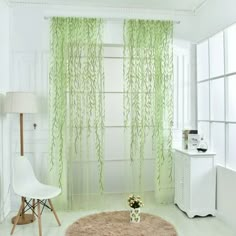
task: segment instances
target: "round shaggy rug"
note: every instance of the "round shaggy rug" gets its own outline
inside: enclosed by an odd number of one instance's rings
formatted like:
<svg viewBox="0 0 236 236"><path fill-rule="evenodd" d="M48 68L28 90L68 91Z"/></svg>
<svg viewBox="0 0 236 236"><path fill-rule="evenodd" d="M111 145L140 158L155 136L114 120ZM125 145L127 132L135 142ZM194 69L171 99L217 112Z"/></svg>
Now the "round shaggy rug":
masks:
<svg viewBox="0 0 236 236"><path fill-rule="evenodd" d="M140 223L130 223L130 218L129 211L115 211L113 212L105 212L91 215L81 218L68 227L66 232L66 236L177 236L177 233L173 225L164 220L160 217L144 213L141 213L141 219Z"/></svg>

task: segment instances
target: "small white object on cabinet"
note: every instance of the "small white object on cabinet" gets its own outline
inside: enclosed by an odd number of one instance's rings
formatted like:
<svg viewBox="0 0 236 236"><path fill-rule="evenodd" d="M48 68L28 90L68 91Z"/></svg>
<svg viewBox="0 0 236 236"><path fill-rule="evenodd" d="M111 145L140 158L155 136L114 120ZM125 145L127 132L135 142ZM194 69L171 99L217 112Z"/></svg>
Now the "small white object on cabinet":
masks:
<svg viewBox="0 0 236 236"><path fill-rule="evenodd" d="M215 153L207 152L203 153L199 153L196 151L181 150L175 149L174 155L175 171L175 204L177 204L180 209L187 213L187 215L191 218L195 216L202 216L211 215L215 216L215 206L216 184L216 174L215 170L214 161Z"/></svg>

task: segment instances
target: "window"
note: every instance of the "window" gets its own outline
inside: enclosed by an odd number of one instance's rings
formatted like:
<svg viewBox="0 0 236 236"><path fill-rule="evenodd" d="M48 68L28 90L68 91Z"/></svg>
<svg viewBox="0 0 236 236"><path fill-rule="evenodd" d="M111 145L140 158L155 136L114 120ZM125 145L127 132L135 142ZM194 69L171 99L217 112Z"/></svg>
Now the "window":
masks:
<svg viewBox="0 0 236 236"><path fill-rule="evenodd" d="M236 92L236 24L230 27L197 45L197 78L198 100L198 129L200 134L204 136L212 151L216 152L216 164L222 165L229 168L236 170L236 147L233 142L236 138Z"/></svg>
<svg viewBox="0 0 236 236"><path fill-rule="evenodd" d="M185 129L192 128L193 124L192 108L193 108L192 104L193 104L191 91L191 87L194 86L191 81L190 70L190 49L187 47L184 48L178 45L178 41L174 45L174 118L173 141L173 147L178 148L182 148L182 130Z"/></svg>
<svg viewBox="0 0 236 236"><path fill-rule="evenodd" d="M105 77L103 94L105 98L105 108L104 161L104 189L105 193L121 193L129 191L130 187L132 184L132 174L129 170L130 167L126 157L129 152L129 132L124 132L125 128L123 113L123 49L122 45L104 45L104 73ZM191 122L190 109L190 77L189 75L190 71L189 48L179 48L175 45L174 52L174 124L173 147L181 147L182 133L182 129L187 122ZM155 173L154 169L155 165L155 161L152 154L152 132L148 135L145 147L144 174L143 172L145 191L153 191L155 186ZM72 195L76 202L82 194L87 191L86 189L89 185L89 191L96 193L100 190L96 182L77 185L78 178L76 178L72 185ZM80 163L76 160L71 168L72 172L81 177L86 174L89 170L85 167L84 163ZM98 175L95 161L90 172L95 176Z"/></svg>

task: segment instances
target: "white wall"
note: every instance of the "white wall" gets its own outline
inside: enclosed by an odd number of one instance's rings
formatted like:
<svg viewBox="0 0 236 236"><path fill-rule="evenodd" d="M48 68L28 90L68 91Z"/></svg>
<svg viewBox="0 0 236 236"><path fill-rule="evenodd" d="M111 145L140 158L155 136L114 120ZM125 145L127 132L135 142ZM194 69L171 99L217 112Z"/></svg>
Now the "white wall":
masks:
<svg viewBox="0 0 236 236"><path fill-rule="evenodd" d="M9 91L29 91L37 94L39 106L39 113L35 114L24 114L24 155L28 157L34 167L37 176L41 181L45 181L45 167L47 166L48 144L48 123L47 104L48 82L48 64L49 32L48 21L44 20L43 16L41 11L35 8L23 7L24 8L11 8L11 27L10 31L11 35L11 77L9 87ZM20 154L19 131L19 119L18 115L13 114L8 115L11 129L11 157L13 158ZM19 197L12 193L12 209L16 210L19 206ZM37 125L36 129L34 129L33 123Z"/></svg>
<svg viewBox="0 0 236 236"><path fill-rule="evenodd" d="M226 168L218 166L217 169L217 217L218 217L224 221L229 225L236 231L235 218L236 206L235 202L236 196L235 182L236 178L236 172Z"/></svg>
<svg viewBox="0 0 236 236"><path fill-rule="evenodd" d="M2 104L5 92L8 90L9 80L9 51L10 47L9 32L9 8L3 0L0 0L0 223L6 216L10 210L10 161L9 148L8 123L5 116L2 111Z"/></svg>
<svg viewBox="0 0 236 236"><path fill-rule="evenodd" d="M92 17L113 18L117 18L162 19L166 19L171 20L180 21L180 24L176 25L174 31L177 38L190 41L195 43L212 35L230 25L236 22L235 8L236 8L236 0L229 0L225 1L221 0L207 0L205 4L199 9L195 12L189 12L179 11L181 12L155 10L149 9L134 9L122 8L114 9L116 8L96 7L80 7L78 6L72 7L68 5L61 6L59 5L48 5L42 6L38 5L34 6L44 12L44 15L52 16L56 15L63 16L69 16L67 15L76 16ZM21 4L16 5L21 9ZM36 15L42 14L37 11ZM28 5L33 9L32 5Z"/></svg>
<svg viewBox="0 0 236 236"><path fill-rule="evenodd" d="M196 15L191 23L192 26L189 30L188 35L188 39L192 41L193 42L198 42L209 37L236 22L236 16L235 12L236 6L236 1L234 0L209 0L197 11Z"/></svg>
<svg viewBox="0 0 236 236"><path fill-rule="evenodd" d="M10 47L9 49L10 44L9 35L9 8L5 2L4 0L0 0L0 92L6 91L7 88L8 90L9 74L9 53Z"/></svg>
<svg viewBox="0 0 236 236"><path fill-rule="evenodd" d="M160 19L167 19L171 20L180 21L180 24L176 24L174 31L176 38L190 41L194 43L204 39L216 33L230 25L236 22L236 13L235 15L236 1L234 0L207 0L205 4L199 9L195 12L170 12L154 10L130 9L99 8L86 8L76 7L72 8L64 6L63 9L60 7L49 7L45 12L46 15L75 15L99 17L106 17L110 18L114 17L121 18Z"/></svg>
<svg viewBox="0 0 236 236"><path fill-rule="evenodd" d="M234 117L235 101L235 91L236 87L235 76L230 76L230 74L236 74L235 57L235 49L236 35L235 37L236 27L233 26L220 32L201 43L197 45L198 56L197 60L198 64L198 105L198 128L200 132L204 134L211 150L216 152L215 165L221 165L221 167L217 167L217 204L216 204L218 216L236 229L233 219L236 217L235 210L236 210L235 199L236 192L234 186L236 179L236 168L235 161L236 155L235 136L236 118ZM213 31L218 21L212 21L212 25ZM226 11L229 3L228 1L224 8L222 5L222 10ZM216 8L218 9L218 5L219 1L216 1ZM225 20L227 14L224 12ZM216 75L219 79L214 79ZM235 169L233 171L229 169L229 168ZM228 15L231 15L230 10ZM230 34L227 32L233 32Z"/></svg>
<svg viewBox="0 0 236 236"><path fill-rule="evenodd" d="M35 92L41 99L41 107L47 106L48 76L49 33L49 20L44 19L44 16L49 14L56 15L65 15L66 10L62 11L62 8L58 8L48 9L44 7L24 6L19 5L12 8L11 37L12 41L11 45L12 55L10 90L25 90ZM48 138L48 123L46 111L41 111L40 114L32 116L26 116L25 123L25 153L32 162L39 178L43 181L45 176L44 171L47 162ZM180 81L183 75L187 81L190 77L191 70L183 71L184 65L189 68L191 45L190 43L182 40L175 40L175 48L179 48L176 52L176 58L179 62L179 68L175 68L179 73ZM105 25L104 34L104 43L108 45L119 45L123 43L123 24L121 20L108 20ZM11 153L13 157L18 155L19 146L18 137L19 129L17 121L18 117L12 117L11 122L12 132L12 151ZM186 117L182 117L177 129L182 129L185 122L191 123L194 118L189 115ZM12 202L13 210L18 207L17 197L13 195ZM176 24L175 37L181 36L181 26ZM177 100L182 108L180 113L184 112L183 103L183 98ZM110 178L110 185L112 190L112 180L117 181L114 173L114 178ZM152 188L153 182L150 180L148 186ZM33 123L37 124L36 130L33 129ZM69 11L68 16L74 12ZM114 171L119 171L115 166ZM87 16L92 13L87 12ZM104 12L104 17L108 14ZM181 93L177 96L183 96ZM108 136L106 140L111 139ZM150 176L153 176L150 170ZM175 143L179 142L175 139ZM186 112L187 107L184 108ZM82 16L84 14L80 12ZM109 145L112 147L115 145Z"/></svg>

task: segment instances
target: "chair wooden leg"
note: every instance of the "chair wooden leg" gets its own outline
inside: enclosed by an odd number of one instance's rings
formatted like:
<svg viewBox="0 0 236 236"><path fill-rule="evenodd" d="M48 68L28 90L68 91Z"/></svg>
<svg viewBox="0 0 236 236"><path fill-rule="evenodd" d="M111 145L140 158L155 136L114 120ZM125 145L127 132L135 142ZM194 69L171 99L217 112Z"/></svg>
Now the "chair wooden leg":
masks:
<svg viewBox="0 0 236 236"><path fill-rule="evenodd" d="M32 212L32 218L34 218L35 208L35 199L33 199Z"/></svg>
<svg viewBox="0 0 236 236"><path fill-rule="evenodd" d="M24 198L22 197L21 201L21 205L19 210L15 221L13 227L11 231L11 236L13 234L17 223L18 223L20 216L21 215L24 208Z"/></svg>
<svg viewBox="0 0 236 236"><path fill-rule="evenodd" d="M23 214L21 214L24 219L24 215L25 203L25 198L23 197L21 197L23 206L22 213Z"/></svg>
<svg viewBox="0 0 236 236"><path fill-rule="evenodd" d="M53 213L59 226L61 226L61 224L55 210L52 203L50 199L48 199L48 201Z"/></svg>
<svg viewBox="0 0 236 236"><path fill-rule="evenodd" d="M42 236L42 231L41 216L40 202L39 198L37 201L38 213L38 220L39 232L39 236Z"/></svg>

